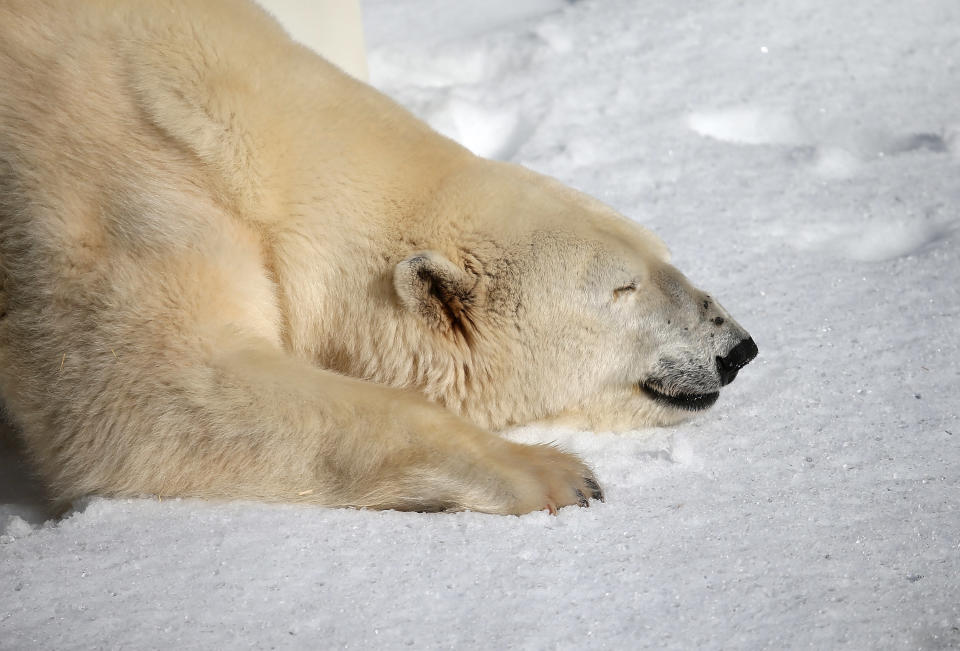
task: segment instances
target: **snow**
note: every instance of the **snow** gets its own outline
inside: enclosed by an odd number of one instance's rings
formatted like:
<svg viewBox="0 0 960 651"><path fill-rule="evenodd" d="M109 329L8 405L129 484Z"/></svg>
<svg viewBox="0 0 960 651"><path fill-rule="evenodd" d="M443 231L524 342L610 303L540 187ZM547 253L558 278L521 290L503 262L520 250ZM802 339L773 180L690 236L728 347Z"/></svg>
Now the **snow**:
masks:
<svg viewBox="0 0 960 651"><path fill-rule="evenodd" d="M795 116L787 112L755 106L746 105L731 107L723 110L699 111L689 115L689 127L696 133L730 143L804 145L809 144L809 138Z"/></svg>
<svg viewBox="0 0 960 651"><path fill-rule="evenodd" d="M960 69L960 5L950 0L912 2L769 0L691 2L460 0L369 0L365 4L372 82L479 153L520 162L589 192L657 231L671 245L676 265L719 298L756 339L761 353L709 412L680 427L615 434L528 427L510 435L522 441L553 440L583 455L601 478L608 501L588 508L507 518L477 514L409 514L240 503L88 499L58 520L47 518L40 494L9 451L0 460L0 648L696 648L948 648L960 646L960 340L957 323L960 306Z"/></svg>

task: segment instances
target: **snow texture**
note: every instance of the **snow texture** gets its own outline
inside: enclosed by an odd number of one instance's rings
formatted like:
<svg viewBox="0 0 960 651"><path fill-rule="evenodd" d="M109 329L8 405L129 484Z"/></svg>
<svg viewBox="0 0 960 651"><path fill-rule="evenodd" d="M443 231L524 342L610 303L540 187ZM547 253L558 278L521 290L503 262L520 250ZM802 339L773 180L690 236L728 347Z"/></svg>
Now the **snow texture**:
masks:
<svg viewBox="0 0 960 651"><path fill-rule="evenodd" d="M960 5L953 0L902 2L801 0L601 1L369 0L365 5L373 82L477 153L520 162L589 192L657 231L672 246L676 265L717 296L758 341L761 355L723 394L716 408L679 427L618 434L527 428L510 435L522 441L555 440L592 463L606 489L607 503L515 518L468 513L432 515L157 499L88 499L59 519L48 519L41 493L9 451L0 466L0 648L701 648L960 648L960 334L960 113Z"/></svg>

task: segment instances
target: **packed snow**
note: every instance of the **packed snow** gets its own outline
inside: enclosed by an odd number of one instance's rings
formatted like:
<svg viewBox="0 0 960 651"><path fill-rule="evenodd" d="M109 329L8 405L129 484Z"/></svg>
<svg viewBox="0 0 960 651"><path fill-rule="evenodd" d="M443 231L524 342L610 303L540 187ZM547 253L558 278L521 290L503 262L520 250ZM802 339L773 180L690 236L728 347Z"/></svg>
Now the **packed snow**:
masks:
<svg viewBox="0 0 960 651"><path fill-rule="evenodd" d="M718 406L681 426L616 434L530 427L508 434L521 441L554 441L581 454L595 469L606 490L607 503L511 518L472 513L421 514L162 499L86 499L55 520L15 451L0 457L0 648L780 648L960 648L960 240L960 5L953 0L904 2L797 0L634 1L630 0L369 0L364 4L372 83L477 153L527 165L599 197L660 234L672 247L675 265L718 298L757 340L761 354L722 395Z"/></svg>

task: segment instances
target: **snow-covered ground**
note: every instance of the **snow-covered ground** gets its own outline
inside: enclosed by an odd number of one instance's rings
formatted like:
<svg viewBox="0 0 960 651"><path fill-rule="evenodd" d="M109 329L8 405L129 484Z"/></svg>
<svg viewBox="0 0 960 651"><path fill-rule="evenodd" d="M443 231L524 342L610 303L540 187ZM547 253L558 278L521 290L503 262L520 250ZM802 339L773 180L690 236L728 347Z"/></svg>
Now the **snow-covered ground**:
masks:
<svg viewBox="0 0 960 651"><path fill-rule="evenodd" d="M672 247L676 265L711 292L750 330L762 351L711 411L680 427L616 435L530 428L511 434L522 440L556 440L586 457L606 487L607 503L515 518L466 513L429 515L193 501L90 499L60 520L46 520L38 494L8 452L0 465L0 648L771 648L960 648L960 641L960 13L956 0L706 0L637 2L633 0L368 0L365 4L372 82L475 151L529 165L599 197L658 232Z"/></svg>

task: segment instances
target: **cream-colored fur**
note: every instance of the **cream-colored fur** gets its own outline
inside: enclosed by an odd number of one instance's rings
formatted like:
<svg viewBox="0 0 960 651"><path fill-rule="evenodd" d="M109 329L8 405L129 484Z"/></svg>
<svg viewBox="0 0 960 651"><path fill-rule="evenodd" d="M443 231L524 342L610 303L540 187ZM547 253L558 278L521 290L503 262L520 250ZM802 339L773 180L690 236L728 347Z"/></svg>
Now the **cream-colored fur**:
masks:
<svg viewBox="0 0 960 651"><path fill-rule="evenodd" d="M488 432L514 424L556 417L584 424L642 425L674 422L687 413L641 389L645 382L668 395L715 391L720 383L706 368L747 334L667 263L663 243L600 203L519 167L482 160L435 133L389 100L295 43L253 3L223 0L5 0L0 3L0 265L3 281L0 333L0 394L39 471L60 501L86 494L150 494L296 501L377 508L478 510L512 514L579 503L601 495L589 468L576 458L552 447L515 445Z"/></svg>

